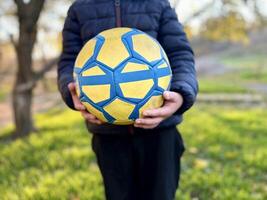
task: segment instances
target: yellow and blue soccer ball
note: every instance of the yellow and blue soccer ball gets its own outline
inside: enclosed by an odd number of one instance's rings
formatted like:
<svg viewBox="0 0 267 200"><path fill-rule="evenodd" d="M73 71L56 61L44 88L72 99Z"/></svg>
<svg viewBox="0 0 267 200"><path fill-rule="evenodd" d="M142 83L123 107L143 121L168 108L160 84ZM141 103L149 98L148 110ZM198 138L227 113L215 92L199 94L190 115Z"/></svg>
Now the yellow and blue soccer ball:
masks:
<svg viewBox="0 0 267 200"><path fill-rule="evenodd" d="M162 106L163 102L163 92L169 89L171 78L171 68L167 57L164 51L160 45L156 40L140 30L128 28L114 28L100 33L95 37L86 43L80 52L76 60L74 68L74 77L76 81L76 86L77 92L81 101L85 106L87 110L101 120L109 123L123 125L134 123L134 120L142 116L142 112L147 109L157 108Z"/></svg>

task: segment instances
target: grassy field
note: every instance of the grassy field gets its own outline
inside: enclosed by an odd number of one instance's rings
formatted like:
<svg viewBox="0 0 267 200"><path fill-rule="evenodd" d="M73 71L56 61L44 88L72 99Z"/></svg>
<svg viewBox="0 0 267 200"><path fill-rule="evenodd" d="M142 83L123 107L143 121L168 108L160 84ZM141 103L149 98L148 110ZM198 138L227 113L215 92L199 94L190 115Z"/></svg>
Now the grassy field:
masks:
<svg viewBox="0 0 267 200"><path fill-rule="evenodd" d="M198 105L185 115L185 122L180 128L183 134L187 149L182 161L182 173L180 190L176 194L178 200L196 199L205 200L228 200L236 199L240 200L267 199L267 152L266 148L267 138L267 112L262 109L236 109L229 107L211 106L207 107ZM39 200L69 199L74 200L82 199L91 200L104 200L102 182L90 145L90 137L87 133L80 115L71 111L53 110L36 118L40 131L24 139L13 141L6 139L10 133L10 129L3 130L0 135L0 199L7 200L22 200L26 199Z"/></svg>
<svg viewBox="0 0 267 200"><path fill-rule="evenodd" d="M234 81L231 79L227 80L229 79L225 76L221 76L219 77L199 78L199 92L202 93L210 94L215 93L226 93L230 94L237 93L247 93L252 92L247 88L244 87L246 86L241 85L240 82Z"/></svg>
<svg viewBox="0 0 267 200"><path fill-rule="evenodd" d="M254 54L235 56L227 56L222 58L222 62L227 66L229 66L239 70L239 73L234 73L235 77L240 80L254 82L267 83L267 58L265 53L260 53L258 54Z"/></svg>
<svg viewBox="0 0 267 200"><path fill-rule="evenodd" d="M0 85L0 102L3 102L6 98L8 94L9 88L8 89L5 87L1 87Z"/></svg>
<svg viewBox="0 0 267 200"><path fill-rule="evenodd" d="M211 76L199 77L200 88L200 92L205 93L251 93L256 92L247 86L253 84L267 84L267 58L265 54L259 54L239 55L224 55L219 58L219 62L223 63L223 65L227 66L228 70L224 74Z"/></svg>

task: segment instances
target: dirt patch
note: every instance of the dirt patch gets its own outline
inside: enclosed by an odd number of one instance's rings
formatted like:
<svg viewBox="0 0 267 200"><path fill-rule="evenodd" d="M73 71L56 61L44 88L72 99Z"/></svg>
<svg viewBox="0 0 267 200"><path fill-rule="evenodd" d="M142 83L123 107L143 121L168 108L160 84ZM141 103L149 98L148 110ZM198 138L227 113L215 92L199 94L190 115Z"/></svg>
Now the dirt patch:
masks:
<svg viewBox="0 0 267 200"><path fill-rule="evenodd" d="M1 112L0 117L0 130L8 124L11 123L12 119L12 117L11 106L6 102L4 103L0 103L0 114Z"/></svg>
<svg viewBox="0 0 267 200"><path fill-rule="evenodd" d="M39 95L36 95L33 100L33 113L40 113L45 112L52 108L59 107L63 107L65 106L62 100L61 99L60 94L57 92L53 93L51 93ZM12 108L10 102L11 102L10 98L4 102L0 103L0 130L9 124L13 123L12 122Z"/></svg>

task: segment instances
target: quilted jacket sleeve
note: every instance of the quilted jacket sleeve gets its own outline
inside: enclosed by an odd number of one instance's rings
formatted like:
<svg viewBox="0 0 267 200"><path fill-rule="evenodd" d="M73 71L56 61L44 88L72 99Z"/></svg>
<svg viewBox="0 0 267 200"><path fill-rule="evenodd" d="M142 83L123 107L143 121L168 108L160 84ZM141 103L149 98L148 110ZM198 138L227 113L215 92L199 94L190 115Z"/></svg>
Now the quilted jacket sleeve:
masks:
<svg viewBox="0 0 267 200"><path fill-rule="evenodd" d="M63 49L58 65L58 87L62 97L64 101L70 108L74 109L74 107L72 99L69 91L67 86L69 83L73 81L73 71L75 60L79 52L82 47L82 41L80 37L80 27L75 14L74 5L72 5L69 10L66 18L62 33L63 39Z"/></svg>
<svg viewBox="0 0 267 200"><path fill-rule="evenodd" d="M179 22L176 14L174 10L172 9L168 0L164 0L164 4L162 13L161 18L159 30L158 39L165 51L169 59L173 74L170 90L180 93L183 97L184 101L180 109L177 110L175 114L182 114L192 106L195 101L198 90L198 85L196 77L195 65L194 60L194 55L182 26Z"/></svg>

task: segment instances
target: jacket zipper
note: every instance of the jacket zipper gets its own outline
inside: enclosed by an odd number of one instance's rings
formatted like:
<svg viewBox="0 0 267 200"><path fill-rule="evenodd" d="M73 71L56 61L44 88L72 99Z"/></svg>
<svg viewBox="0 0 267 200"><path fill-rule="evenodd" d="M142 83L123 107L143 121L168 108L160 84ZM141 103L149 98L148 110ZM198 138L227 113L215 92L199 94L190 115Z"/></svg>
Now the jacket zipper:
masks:
<svg viewBox="0 0 267 200"><path fill-rule="evenodd" d="M121 7L120 9L121 4L120 0L115 0L115 5L116 19L116 27L121 27L122 26L121 17Z"/></svg>

